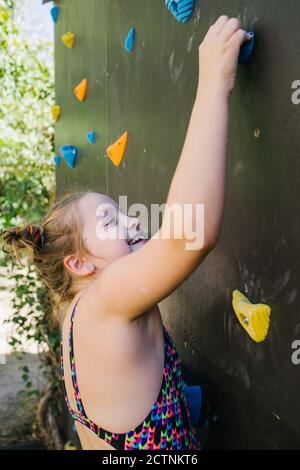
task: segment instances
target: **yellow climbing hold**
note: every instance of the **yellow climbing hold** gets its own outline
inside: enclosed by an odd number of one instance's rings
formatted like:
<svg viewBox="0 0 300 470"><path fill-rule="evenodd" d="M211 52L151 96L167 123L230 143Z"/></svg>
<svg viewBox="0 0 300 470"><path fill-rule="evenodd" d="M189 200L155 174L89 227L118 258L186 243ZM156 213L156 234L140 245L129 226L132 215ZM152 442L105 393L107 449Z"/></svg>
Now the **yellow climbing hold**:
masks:
<svg viewBox="0 0 300 470"><path fill-rule="evenodd" d="M52 112L53 118L55 121L59 121L58 120L60 116L61 109L60 106L56 105L55 104L52 108Z"/></svg>
<svg viewBox="0 0 300 470"><path fill-rule="evenodd" d="M113 144L108 147L107 149L107 153L110 158L115 166L119 166L121 162L126 149L126 146L128 137L128 133L126 130L121 137Z"/></svg>
<svg viewBox="0 0 300 470"><path fill-rule="evenodd" d="M86 96L87 86L87 79L84 79L75 87L74 92L76 96L79 101L84 101Z"/></svg>
<svg viewBox="0 0 300 470"><path fill-rule="evenodd" d="M65 444L64 449L65 450L77 450L77 449L73 444L71 441L69 441Z"/></svg>
<svg viewBox="0 0 300 470"><path fill-rule="evenodd" d="M73 32L69 31L61 36L61 38L64 44L69 48L73 48L75 38L75 34Z"/></svg>
<svg viewBox="0 0 300 470"><path fill-rule="evenodd" d="M271 309L268 305L260 303L258 304L254 304L249 301L246 296L242 294L239 290L233 290L232 303L235 312L239 321L243 327L247 332L252 339L256 342L261 342L266 338L269 329Z"/></svg>

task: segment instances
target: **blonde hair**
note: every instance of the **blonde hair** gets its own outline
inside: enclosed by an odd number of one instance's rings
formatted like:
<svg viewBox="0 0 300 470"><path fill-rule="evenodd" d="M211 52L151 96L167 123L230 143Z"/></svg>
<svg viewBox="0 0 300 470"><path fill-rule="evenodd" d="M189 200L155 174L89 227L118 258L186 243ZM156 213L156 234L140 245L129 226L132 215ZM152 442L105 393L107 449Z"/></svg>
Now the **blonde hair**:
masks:
<svg viewBox="0 0 300 470"><path fill-rule="evenodd" d="M82 197L89 193L88 191L66 194L54 203L41 224L26 224L22 227L11 227L3 230L2 239L2 249L5 253L14 255L22 266L20 256L25 249L29 256L29 260L34 263L36 269L39 276L49 288L53 305L53 316L55 321L61 321L64 309L62 307L69 303L73 298L75 294L73 279L71 274L65 267L63 261L66 256L73 253L84 255L88 254L87 250L84 246L82 238L78 207L78 203Z"/></svg>

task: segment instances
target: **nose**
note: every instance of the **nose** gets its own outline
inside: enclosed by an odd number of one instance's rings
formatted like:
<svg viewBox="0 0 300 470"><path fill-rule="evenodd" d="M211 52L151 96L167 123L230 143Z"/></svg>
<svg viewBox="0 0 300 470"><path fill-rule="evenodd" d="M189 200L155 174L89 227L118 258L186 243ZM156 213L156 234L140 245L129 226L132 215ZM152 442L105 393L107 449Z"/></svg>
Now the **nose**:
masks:
<svg viewBox="0 0 300 470"><path fill-rule="evenodd" d="M127 223L128 229L131 229L135 227L138 232L140 229L140 223L138 218L136 217L128 217L127 219Z"/></svg>

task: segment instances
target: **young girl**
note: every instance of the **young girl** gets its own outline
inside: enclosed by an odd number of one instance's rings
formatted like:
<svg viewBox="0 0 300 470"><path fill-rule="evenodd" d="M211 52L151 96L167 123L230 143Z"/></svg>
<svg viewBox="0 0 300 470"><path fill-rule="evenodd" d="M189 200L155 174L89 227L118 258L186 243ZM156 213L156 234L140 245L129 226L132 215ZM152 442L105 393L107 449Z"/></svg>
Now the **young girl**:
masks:
<svg viewBox="0 0 300 470"><path fill-rule="evenodd" d="M199 82L185 143L168 193L167 207L190 205L192 209L189 222L195 227L197 205L204 204L204 243L195 249L186 249L188 241L183 227L181 238L177 237L181 222L176 219L172 222L164 215L161 227L153 237L147 240L138 219L124 215L113 200L102 194L91 192L79 193L64 197L53 206L42 224L8 229L4 233L4 251L17 253L24 248L30 249L37 270L51 290L67 307L62 323L61 363L66 402L74 419L83 449L160 449L171 450L200 449L184 391L181 363L173 342L163 323L157 304L180 286L199 265L215 245L219 235L224 203L228 130L229 98L234 86L240 47L248 38L238 19L221 16L209 30L199 49ZM116 237L116 226L121 236Z"/></svg>

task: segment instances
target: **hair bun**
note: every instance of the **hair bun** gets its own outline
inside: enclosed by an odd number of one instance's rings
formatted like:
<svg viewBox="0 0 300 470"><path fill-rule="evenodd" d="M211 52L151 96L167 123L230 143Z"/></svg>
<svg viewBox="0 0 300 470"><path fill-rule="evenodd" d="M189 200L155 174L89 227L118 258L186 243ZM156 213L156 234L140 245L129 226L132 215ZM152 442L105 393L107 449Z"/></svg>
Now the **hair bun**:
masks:
<svg viewBox="0 0 300 470"><path fill-rule="evenodd" d="M42 247L44 243L44 228L37 225L28 225L21 229L19 235L23 240L25 240L38 247Z"/></svg>
<svg viewBox="0 0 300 470"><path fill-rule="evenodd" d="M21 228L19 227L12 227L4 230L3 235L3 246L2 248L5 253L9 253L12 251L16 252L18 250L25 248L41 248L44 243L44 229L37 225L27 225Z"/></svg>

